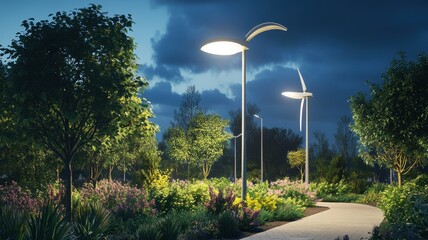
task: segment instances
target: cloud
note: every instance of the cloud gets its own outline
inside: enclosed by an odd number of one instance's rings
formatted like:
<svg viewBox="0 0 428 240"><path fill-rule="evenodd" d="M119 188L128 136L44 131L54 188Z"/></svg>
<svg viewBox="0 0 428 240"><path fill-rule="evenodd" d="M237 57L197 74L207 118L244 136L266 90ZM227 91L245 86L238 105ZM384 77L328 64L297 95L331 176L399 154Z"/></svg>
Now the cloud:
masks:
<svg viewBox="0 0 428 240"><path fill-rule="evenodd" d="M309 116L311 129L326 132L331 135L335 130L337 122L342 115L350 115L348 99L360 91L368 91L365 81L380 82L381 76L399 50L404 50L412 60L421 51L428 52L428 28L426 24L428 20L428 2L424 1L338 1L303 1L297 2L268 0L264 1L215 1L164 0L151 2L157 6L165 7L170 15L165 33L152 39L152 45L155 53L153 57L153 69L147 68L147 72L176 84L188 80L180 75L184 71L191 76L203 76L210 72L214 75L219 73L223 74L241 69L241 58L214 56L201 52L200 47L208 40L221 37L242 39L249 30L260 23L272 21L285 25L289 31L271 31L261 34L248 43L247 60L247 102L255 103L261 108L266 126L298 129L300 101L282 98L281 92L287 90L300 91L301 87L297 72L284 66L291 62L300 68L305 79L308 88L314 95L309 102ZM241 101L241 85L231 81L228 87L233 99L225 98L225 87L202 92L202 100L210 111L218 111L223 117L228 110L240 108ZM192 79L200 83L202 79Z"/></svg>

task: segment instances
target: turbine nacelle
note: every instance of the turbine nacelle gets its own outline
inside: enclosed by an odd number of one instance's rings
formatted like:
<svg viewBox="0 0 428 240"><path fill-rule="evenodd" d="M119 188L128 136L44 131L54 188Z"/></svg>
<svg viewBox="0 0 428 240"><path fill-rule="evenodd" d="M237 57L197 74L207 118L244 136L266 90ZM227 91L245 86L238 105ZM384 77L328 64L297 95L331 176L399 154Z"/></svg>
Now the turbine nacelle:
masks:
<svg viewBox="0 0 428 240"><path fill-rule="evenodd" d="M302 120L303 110L305 99L306 99L313 96L313 94L309 92L306 92L307 89L303 78L299 69L297 69L301 83L303 92L283 92L282 95L293 99L301 99L300 116L300 131L302 131Z"/></svg>

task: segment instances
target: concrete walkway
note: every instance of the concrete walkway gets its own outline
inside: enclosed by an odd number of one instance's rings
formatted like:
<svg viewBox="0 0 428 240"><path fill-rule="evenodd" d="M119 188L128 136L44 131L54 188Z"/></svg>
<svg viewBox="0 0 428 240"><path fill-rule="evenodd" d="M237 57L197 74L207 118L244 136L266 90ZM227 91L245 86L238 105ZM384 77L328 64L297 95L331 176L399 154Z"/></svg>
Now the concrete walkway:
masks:
<svg viewBox="0 0 428 240"><path fill-rule="evenodd" d="M335 203L319 202L317 206L329 207L330 209L284 225L259 233L243 239L248 240L304 240L333 240L340 236L341 238L345 235L348 235L350 240L368 239L374 226L378 226L382 221L384 217L382 211L379 209L368 205L349 203Z"/></svg>

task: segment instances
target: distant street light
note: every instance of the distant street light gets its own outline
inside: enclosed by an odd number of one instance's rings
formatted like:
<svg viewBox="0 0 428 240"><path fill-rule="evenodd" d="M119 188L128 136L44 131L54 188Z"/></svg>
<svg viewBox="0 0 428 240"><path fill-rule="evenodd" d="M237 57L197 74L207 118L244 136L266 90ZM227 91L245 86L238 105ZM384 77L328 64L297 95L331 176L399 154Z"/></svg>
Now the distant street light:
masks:
<svg viewBox="0 0 428 240"><path fill-rule="evenodd" d="M236 163L237 163L236 159L237 161L236 156L236 139L242 135L242 133L239 134L235 136L233 136L234 140L234 182L236 182L237 176L236 170L237 168Z"/></svg>
<svg viewBox="0 0 428 240"><path fill-rule="evenodd" d="M267 22L258 25L252 29L246 34L244 44L240 41L236 41L224 39L219 39L211 41L202 46L201 50L208 53L216 55L233 55L240 52L242 53L242 105L241 109L242 133L241 156L241 161L242 167L241 171L242 185L242 192L241 196L244 201L246 197L246 137L245 125L246 107L246 61L245 54L248 49L245 44L258 35L263 32L271 30L278 30L287 31L287 28L280 24L271 22Z"/></svg>
<svg viewBox="0 0 428 240"><path fill-rule="evenodd" d="M283 92L282 95L283 95L290 98L297 99L301 99L300 118L300 131L302 131L302 122L303 106L306 98L306 130L305 153L306 157L305 162L305 184L309 184L309 158L308 137L308 131L309 133L308 126L308 99L314 95L310 92L306 92L307 89L304 81L299 69L297 69L301 83L303 92Z"/></svg>
<svg viewBox="0 0 428 240"><path fill-rule="evenodd" d="M254 117L259 118L261 121L261 148L260 146L261 150L261 182L263 182L263 170L264 172L263 165L263 161L264 163L263 158L263 118L256 114L254 114Z"/></svg>

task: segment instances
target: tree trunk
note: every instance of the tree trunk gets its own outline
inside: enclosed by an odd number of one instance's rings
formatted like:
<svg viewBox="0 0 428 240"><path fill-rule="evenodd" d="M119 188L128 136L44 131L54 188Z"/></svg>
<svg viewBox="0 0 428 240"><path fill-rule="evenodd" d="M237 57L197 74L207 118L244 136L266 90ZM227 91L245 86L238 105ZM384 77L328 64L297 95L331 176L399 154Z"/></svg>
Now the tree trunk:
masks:
<svg viewBox="0 0 428 240"><path fill-rule="evenodd" d="M402 185L402 172L401 171L397 171L397 178L398 186L401 187Z"/></svg>
<svg viewBox="0 0 428 240"><path fill-rule="evenodd" d="M112 172L113 168L111 164L109 164L109 182L113 181L112 180Z"/></svg>
<svg viewBox="0 0 428 240"><path fill-rule="evenodd" d="M71 208L72 204L72 175L71 158L69 157L64 161L65 183L65 201L66 219L70 222L72 222Z"/></svg>

